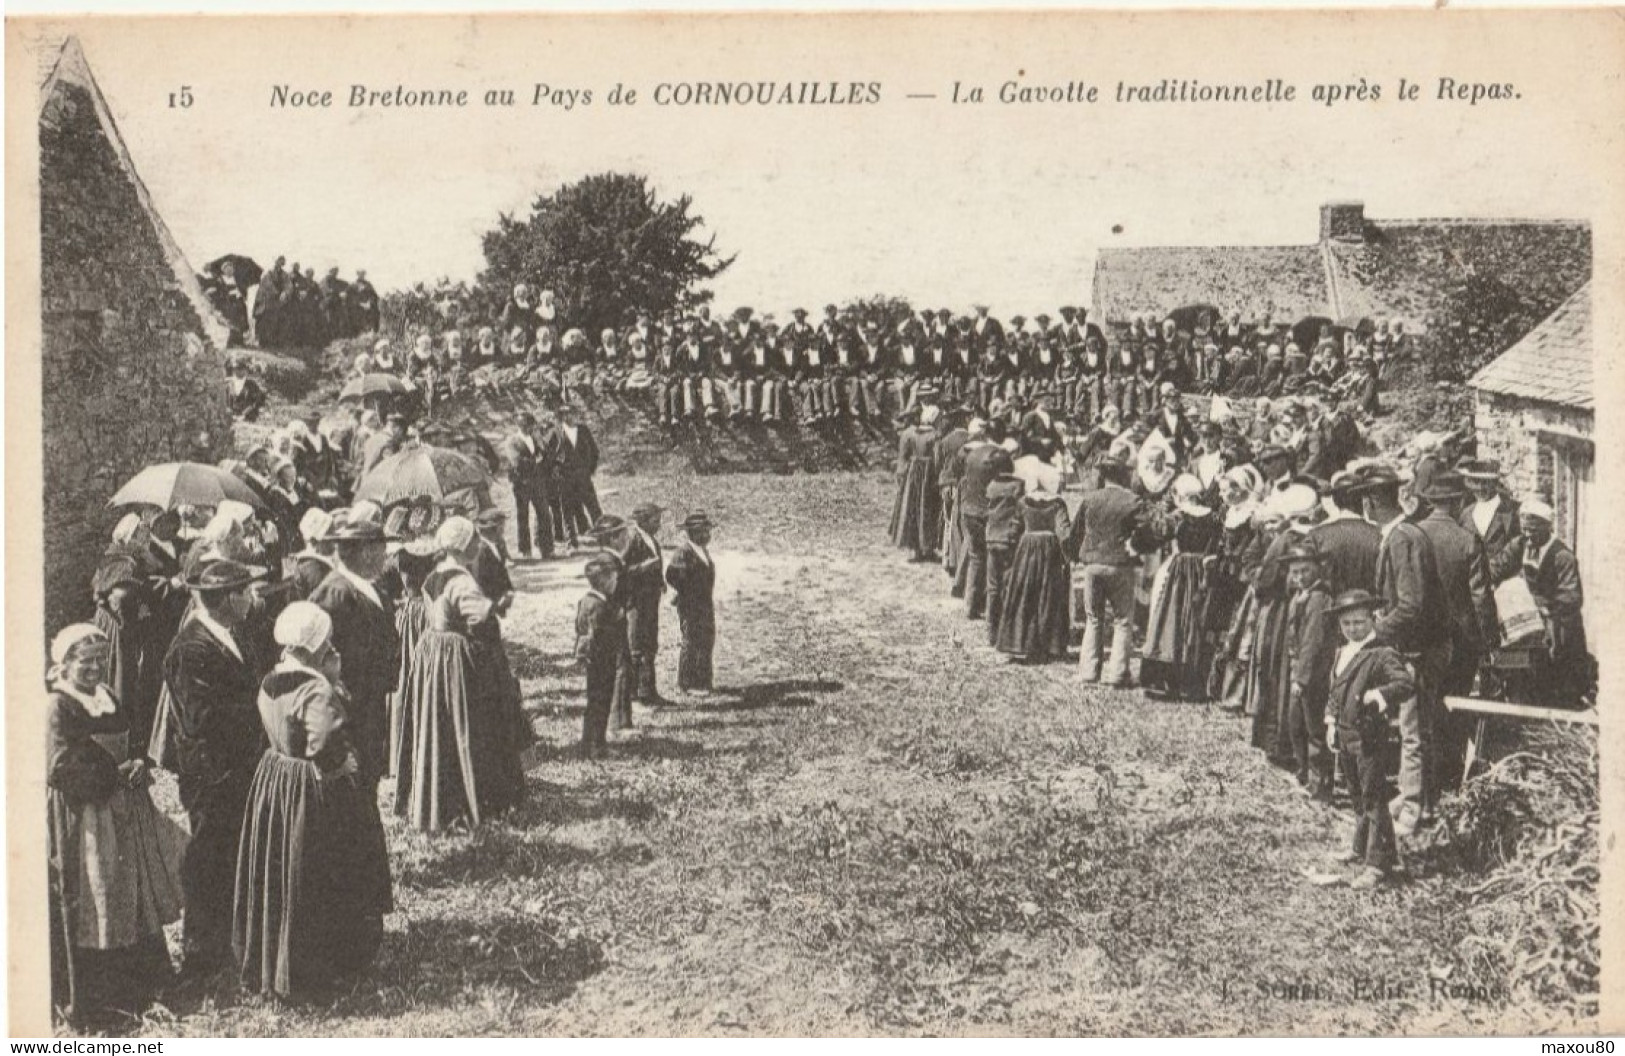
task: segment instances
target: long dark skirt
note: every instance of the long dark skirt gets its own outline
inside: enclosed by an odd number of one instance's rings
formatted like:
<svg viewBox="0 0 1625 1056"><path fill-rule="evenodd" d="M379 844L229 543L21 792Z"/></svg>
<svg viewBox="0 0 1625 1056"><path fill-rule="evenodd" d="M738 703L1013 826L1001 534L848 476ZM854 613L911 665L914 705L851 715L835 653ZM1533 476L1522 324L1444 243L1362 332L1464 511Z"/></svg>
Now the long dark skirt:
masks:
<svg viewBox="0 0 1625 1056"><path fill-rule="evenodd" d="M933 465L931 459L918 458L911 460L905 476L899 481L890 527L890 535L894 546L919 554L934 553L941 536L941 522L940 493L933 478Z"/></svg>
<svg viewBox="0 0 1625 1056"><path fill-rule="evenodd" d="M412 653L411 667L401 697L404 722L410 722L411 734L405 742L398 768L395 808L414 828L437 832L463 819L476 825L482 818L479 782L483 775L476 768L474 712L477 707L472 643L467 636L430 627L424 630Z"/></svg>
<svg viewBox="0 0 1625 1056"><path fill-rule="evenodd" d="M476 637L473 643L473 659L479 679L479 698L482 704L472 715L475 738L474 764L479 777L477 787L482 815L492 816L510 808L523 800L524 776L522 754L534 740L534 731L523 712L520 689L500 640L494 636L489 640Z"/></svg>
<svg viewBox="0 0 1625 1056"><path fill-rule="evenodd" d="M371 962L382 939L382 916L393 908L387 851L375 804L351 776L321 775L314 763L268 751L263 756L250 789L237 864L232 945L245 989L287 997L314 995L338 977L358 971Z"/></svg>
<svg viewBox="0 0 1625 1056"><path fill-rule="evenodd" d="M1283 599L1259 603L1253 636L1251 661L1248 672L1246 711L1253 718L1251 745L1275 754L1278 731L1284 728L1279 722L1282 705L1280 694L1283 681L1282 668L1286 661L1285 637L1288 602Z"/></svg>
<svg viewBox="0 0 1625 1056"><path fill-rule="evenodd" d="M1030 531L1022 537L1015 550L1000 606L996 647L1000 652L1038 662L1065 656L1070 636L1070 570L1058 538L1052 531Z"/></svg>
<svg viewBox="0 0 1625 1056"><path fill-rule="evenodd" d="M1245 710L1252 653L1252 642L1256 626L1257 604L1253 589L1246 587L1232 612L1217 665L1218 673L1216 694L1223 706L1237 710Z"/></svg>
<svg viewBox="0 0 1625 1056"><path fill-rule="evenodd" d="M1212 652L1204 620L1207 586L1202 557L1196 554L1176 554L1159 569L1158 580L1154 588L1143 657L1141 679L1144 684L1159 686L1188 699L1203 699L1206 695L1206 678Z"/></svg>
<svg viewBox="0 0 1625 1056"><path fill-rule="evenodd" d="M403 706L403 691L408 680L414 650L427 622L426 602L420 593L415 592L403 602L396 614L395 621L400 643L399 673L395 692L391 693L389 699L389 747L388 772L391 777L399 778L401 758L409 753L413 732L410 709Z"/></svg>

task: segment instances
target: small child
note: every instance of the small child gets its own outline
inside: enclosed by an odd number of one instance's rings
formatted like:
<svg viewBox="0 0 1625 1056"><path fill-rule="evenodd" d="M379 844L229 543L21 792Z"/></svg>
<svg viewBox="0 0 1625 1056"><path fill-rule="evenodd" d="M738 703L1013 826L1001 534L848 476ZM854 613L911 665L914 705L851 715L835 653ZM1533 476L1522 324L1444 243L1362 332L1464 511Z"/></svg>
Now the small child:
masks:
<svg viewBox="0 0 1625 1056"><path fill-rule="evenodd" d="M1364 868L1350 883L1351 888L1364 891L1382 883L1398 861L1393 822L1388 808L1389 790L1382 750L1392 735L1384 718L1415 693L1414 675L1395 649L1374 641L1374 612L1382 602L1368 591L1356 589L1340 594L1329 612L1335 615L1346 644L1338 650L1332 668L1326 715L1328 747L1339 751L1356 809L1357 821L1350 850L1337 856L1341 863L1364 862Z"/></svg>
<svg viewBox="0 0 1625 1056"><path fill-rule="evenodd" d="M1288 585L1293 593L1289 604L1287 644L1290 669L1289 730L1298 782L1315 801L1329 804L1332 799L1332 766L1324 732L1326 700L1338 641L1333 618L1326 613L1332 602L1323 571L1324 554L1311 540L1301 539L1289 547L1283 558L1288 563Z"/></svg>
<svg viewBox="0 0 1625 1056"><path fill-rule="evenodd" d="M590 559L585 569L590 589L579 601L577 609L575 655L586 669L586 709L584 714L581 750L584 758L602 757L607 751L607 730L616 692L618 671L626 645L626 618L619 591L622 562L614 553L601 553Z"/></svg>

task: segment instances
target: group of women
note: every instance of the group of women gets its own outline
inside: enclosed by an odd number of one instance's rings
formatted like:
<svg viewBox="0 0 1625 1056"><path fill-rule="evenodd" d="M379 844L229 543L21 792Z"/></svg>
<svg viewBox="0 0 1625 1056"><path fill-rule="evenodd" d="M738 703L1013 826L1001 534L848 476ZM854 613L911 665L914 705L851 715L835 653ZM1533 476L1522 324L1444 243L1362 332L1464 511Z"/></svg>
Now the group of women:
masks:
<svg viewBox="0 0 1625 1056"><path fill-rule="evenodd" d="M394 777L394 811L407 826L430 832L479 823L516 805L524 796L522 753L533 737L502 642L500 618L512 596L500 550L469 519L420 501L385 511L370 503L306 514L301 525L305 549L266 566L268 523L255 509L228 500L212 511L146 509L121 519L95 582L97 619L61 629L51 641L48 766L54 1001L71 1022L101 1027L138 1014L173 985L212 980L225 967L248 989L296 999L317 992L373 960L394 901L378 793L381 778ZM149 793L155 767L175 771L189 824L184 827L156 807ZM163 928L183 918L185 962L179 980L172 971Z"/></svg>

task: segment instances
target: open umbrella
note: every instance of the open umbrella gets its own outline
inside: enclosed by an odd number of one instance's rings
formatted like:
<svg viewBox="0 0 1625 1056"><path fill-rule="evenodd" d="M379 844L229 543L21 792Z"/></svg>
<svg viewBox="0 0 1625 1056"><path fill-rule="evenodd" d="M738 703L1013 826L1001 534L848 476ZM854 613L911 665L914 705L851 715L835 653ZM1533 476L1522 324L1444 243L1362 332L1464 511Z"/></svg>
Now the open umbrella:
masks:
<svg viewBox="0 0 1625 1056"><path fill-rule="evenodd" d="M365 374L348 382L342 389L339 395L340 400L364 400L372 397L402 395L410 391L404 383L395 375L375 372Z"/></svg>
<svg viewBox="0 0 1625 1056"><path fill-rule="evenodd" d="M1329 317L1311 315L1304 317L1291 327L1292 339L1306 353L1311 351L1318 342L1322 327L1326 325L1335 325Z"/></svg>
<svg viewBox="0 0 1625 1056"><path fill-rule="evenodd" d="M387 506L418 497L427 497L441 504L456 499L464 502L471 494L477 499L488 495L490 476L477 461L455 450L420 444L385 458L361 480L355 491L356 500L368 500Z"/></svg>
<svg viewBox="0 0 1625 1056"><path fill-rule="evenodd" d="M109 501L108 507L147 505L167 509L183 506L215 507L228 498L263 509L266 505L246 484L230 473L217 467L195 462L178 462L155 465L144 469L119 489Z"/></svg>
<svg viewBox="0 0 1625 1056"><path fill-rule="evenodd" d="M251 258L240 254L227 254L208 263L205 267L205 274L220 275L224 264L230 263L233 268L236 285L244 290L260 282L263 275L263 268Z"/></svg>

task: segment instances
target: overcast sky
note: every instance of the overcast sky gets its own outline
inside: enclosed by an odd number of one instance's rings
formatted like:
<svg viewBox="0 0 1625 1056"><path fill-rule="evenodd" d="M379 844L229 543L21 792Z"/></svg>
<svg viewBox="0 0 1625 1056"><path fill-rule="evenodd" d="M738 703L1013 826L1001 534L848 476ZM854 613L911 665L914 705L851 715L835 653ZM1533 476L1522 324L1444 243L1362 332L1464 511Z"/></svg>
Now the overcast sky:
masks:
<svg viewBox="0 0 1625 1056"><path fill-rule="evenodd" d="M690 194L720 249L739 260L714 287L720 303L777 311L882 291L955 308L983 299L1002 315L1086 302L1095 250L1110 245L1312 242L1322 201L1361 198L1372 216L1590 216L1606 174L1576 163L1598 136L1599 61L1578 38L1516 41L1464 33L1447 43L1426 14L1360 24L1310 17L1268 28L1235 15L1177 24L1155 18L905 21L880 17L863 24L788 18L765 24L719 19L682 23L666 18L509 22L431 19L403 34L400 22L122 23L79 26L86 53L160 210L195 266L228 250L269 262L280 252L316 268L364 266L382 289L436 277L472 278L480 266L479 236L505 211L524 210L537 193L605 169L646 173L663 195ZM1110 95L1119 79L1148 84L1166 76L1249 82L1280 72L1306 93L1316 79L1358 80L1357 71L1391 91L1401 74L1422 80L1431 98L1439 75L1516 84L1524 99L1499 105L1461 103L1237 106L951 106L952 82L1054 84L1082 78ZM879 81L884 99L878 106L685 110L647 105L657 83L726 77ZM525 104L534 83L594 89L591 107L442 111L352 110L342 105L349 85L517 89ZM267 106L275 83L334 90L332 110L301 113ZM638 88L646 100L630 110L606 107L603 93L618 80ZM169 108L168 95L185 83L197 101L191 109ZM1475 50L1499 43L1504 56L1492 64Z"/></svg>

